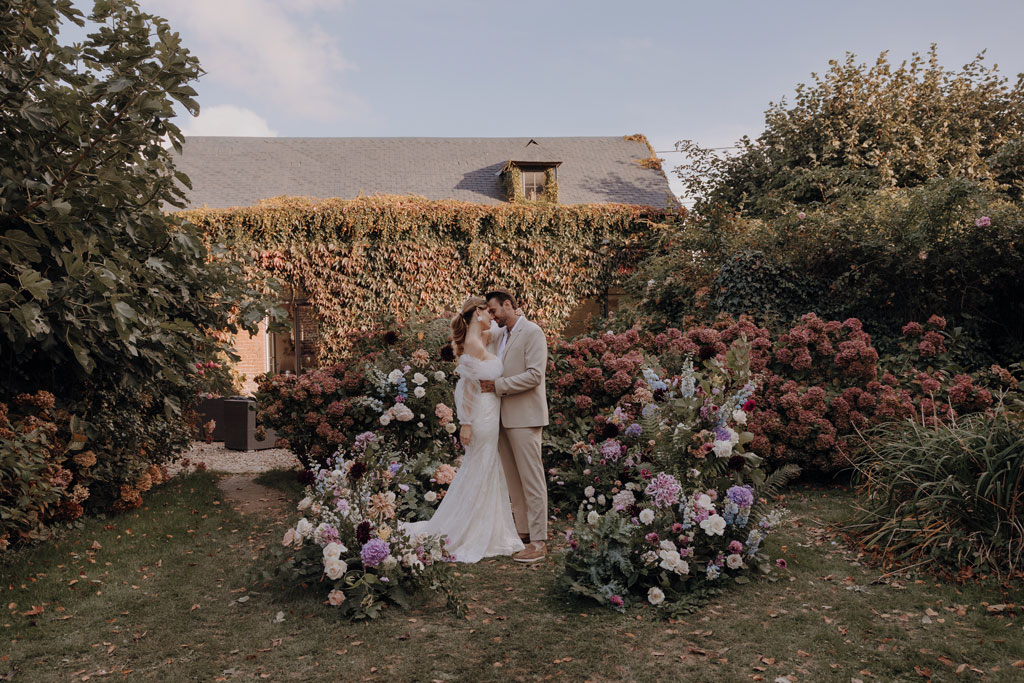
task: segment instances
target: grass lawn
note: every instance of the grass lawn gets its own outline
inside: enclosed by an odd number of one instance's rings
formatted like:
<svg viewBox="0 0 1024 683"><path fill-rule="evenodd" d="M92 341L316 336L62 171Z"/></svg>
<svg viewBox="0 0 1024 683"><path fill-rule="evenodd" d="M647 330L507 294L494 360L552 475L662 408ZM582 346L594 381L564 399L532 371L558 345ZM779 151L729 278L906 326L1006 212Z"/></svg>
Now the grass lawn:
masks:
<svg viewBox="0 0 1024 683"><path fill-rule="evenodd" d="M50 681L85 680L385 680L389 681L594 680L774 681L783 675L790 681L1015 680L1024 676L1023 590L1007 595L994 588L946 586L913 575L878 583L879 572L858 563L855 553L833 541L824 526L845 516L851 494L837 489L797 488L786 497L792 523L775 539L790 567L775 583L759 582L740 587L679 622L658 620L651 609L633 609L624 615L551 594L557 560L525 568L505 558L460 568L469 611L463 620L433 602L407 613L392 608L375 623L340 622L329 607L309 597L283 599L278 588L254 580L263 548L280 540L286 520L237 513L224 503L213 474L198 473L174 480L149 497L145 508L120 517L90 520L57 543L24 551L0 567L4 609L0 680ZM269 474L260 481L299 494L286 475Z"/></svg>

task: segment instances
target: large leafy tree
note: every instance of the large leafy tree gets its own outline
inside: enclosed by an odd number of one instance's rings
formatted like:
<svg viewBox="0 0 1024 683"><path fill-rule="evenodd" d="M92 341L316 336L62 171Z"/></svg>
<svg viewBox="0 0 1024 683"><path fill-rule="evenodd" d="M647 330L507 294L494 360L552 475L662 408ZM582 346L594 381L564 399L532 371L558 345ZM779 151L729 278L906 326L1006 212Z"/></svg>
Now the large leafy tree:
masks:
<svg viewBox="0 0 1024 683"><path fill-rule="evenodd" d="M697 212L736 211L755 217L774 217L794 206L826 205L872 194L878 190L918 187L935 178L955 178L978 183L983 189L1015 200L1024 195L1024 74L1013 85L980 55L957 71L941 67L934 44L926 56L915 53L911 60L894 66L884 52L871 67L858 62L854 55L829 62L829 69L810 83L797 85L793 100L769 104L764 130L756 139L741 138L734 153L723 157L688 140L677 144L688 156L688 163L676 169L697 201Z"/></svg>
<svg viewBox="0 0 1024 683"><path fill-rule="evenodd" d="M62 398L100 387L142 391L163 401L169 413L177 412L196 359L211 356L227 339L222 332L253 331L266 312L258 295L244 284L239 263L212 258L197 229L166 213L181 205L186 177L174 170L172 147L180 149L182 134L173 121L175 102L194 115L199 112L190 83L202 73L199 64L163 19L143 12L133 0L98 0L88 21L68 0L0 0L0 359L0 398L23 390L49 389ZM92 30L80 44L62 44L57 32L66 21Z"/></svg>

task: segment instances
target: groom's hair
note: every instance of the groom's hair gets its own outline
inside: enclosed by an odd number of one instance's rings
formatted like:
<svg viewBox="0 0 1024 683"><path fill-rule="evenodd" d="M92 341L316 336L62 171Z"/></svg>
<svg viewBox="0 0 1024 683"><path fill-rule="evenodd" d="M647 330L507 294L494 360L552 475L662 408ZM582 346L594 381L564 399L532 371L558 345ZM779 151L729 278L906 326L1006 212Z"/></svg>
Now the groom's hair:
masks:
<svg viewBox="0 0 1024 683"><path fill-rule="evenodd" d="M493 298L498 298L499 303L503 305L506 301L510 302L513 308L517 307L516 299L515 298L510 291L504 288L495 288L489 291L485 294L485 298L488 302Z"/></svg>

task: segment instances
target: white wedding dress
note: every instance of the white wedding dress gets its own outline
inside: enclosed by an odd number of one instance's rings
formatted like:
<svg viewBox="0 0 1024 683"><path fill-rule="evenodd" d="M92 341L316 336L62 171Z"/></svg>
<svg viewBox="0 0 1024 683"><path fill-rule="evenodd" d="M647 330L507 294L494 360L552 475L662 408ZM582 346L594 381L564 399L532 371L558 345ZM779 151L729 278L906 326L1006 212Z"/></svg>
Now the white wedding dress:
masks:
<svg viewBox="0 0 1024 683"><path fill-rule="evenodd" d="M483 361L465 354L459 358L458 372L460 377L455 390L455 402L460 423L473 425L471 443L467 446L461 466L431 520L402 524L402 528L412 536L422 533L447 536L449 550L459 562L474 563L485 557L513 554L524 549L514 524L506 481L498 450L498 440L500 421L500 398L493 392L480 392L480 380L492 380L502 375L502 364L498 358Z"/></svg>

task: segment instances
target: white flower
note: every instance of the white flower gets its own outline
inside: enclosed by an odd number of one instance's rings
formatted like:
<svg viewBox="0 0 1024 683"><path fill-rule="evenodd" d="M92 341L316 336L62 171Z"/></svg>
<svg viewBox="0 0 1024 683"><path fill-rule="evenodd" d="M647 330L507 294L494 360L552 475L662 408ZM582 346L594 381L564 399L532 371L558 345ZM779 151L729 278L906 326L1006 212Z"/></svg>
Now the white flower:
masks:
<svg viewBox="0 0 1024 683"><path fill-rule="evenodd" d="M658 561L658 556L653 551L649 551L642 554L641 558L645 564L653 564Z"/></svg>
<svg viewBox="0 0 1024 683"><path fill-rule="evenodd" d="M414 413L410 408L403 403L398 403L390 409L393 413L396 420L403 422L408 422L414 418Z"/></svg>
<svg viewBox="0 0 1024 683"><path fill-rule="evenodd" d="M697 499L696 504L697 507L707 510L713 510L714 506L709 495L705 494L700 494Z"/></svg>
<svg viewBox="0 0 1024 683"><path fill-rule="evenodd" d="M323 547L323 556L325 560L330 559L336 560L340 558L341 553L346 551L347 549L344 545L336 542L332 542Z"/></svg>
<svg viewBox="0 0 1024 683"><path fill-rule="evenodd" d="M729 436L729 442L733 445L739 444L739 435L736 431L729 427L724 427Z"/></svg>
<svg viewBox="0 0 1024 683"><path fill-rule="evenodd" d="M290 546L295 542L296 538L294 529L289 528L284 535L282 542L282 546Z"/></svg>
<svg viewBox="0 0 1024 683"><path fill-rule="evenodd" d="M737 554L730 554L726 559L726 565L731 569L738 569L742 567L743 563L741 555Z"/></svg>
<svg viewBox="0 0 1024 683"><path fill-rule="evenodd" d="M743 425L747 425L747 417L746 412L741 409L737 408L732 414L733 420L738 424Z"/></svg>
<svg viewBox="0 0 1024 683"><path fill-rule="evenodd" d="M344 576L348 569L347 564L344 560L338 559L326 559L324 563L325 568L324 572L330 579L335 580Z"/></svg>
<svg viewBox="0 0 1024 683"><path fill-rule="evenodd" d="M700 526L709 536L718 535L723 535L726 525L724 518L717 514L715 514L710 516L706 519L700 522Z"/></svg>
<svg viewBox="0 0 1024 683"><path fill-rule="evenodd" d="M445 430L448 434L454 434L457 429L457 428L455 424L451 422L450 422L444 426Z"/></svg>
<svg viewBox="0 0 1024 683"><path fill-rule="evenodd" d="M616 510L622 510L634 504L635 502L635 496L632 490L627 490L621 491L613 497L612 501L613 505Z"/></svg>
<svg viewBox="0 0 1024 683"><path fill-rule="evenodd" d="M388 376L388 381L392 384L396 385L400 383L404 377L404 373L398 369L394 369Z"/></svg>
<svg viewBox="0 0 1024 683"><path fill-rule="evenodd" d="M607 501L606 497L602 494L597 496L597 502L598 504L603 506L605 505Z"/></svg>
<svg viewBox="0 0 1024 683"><path fill-rule="evenodd" d="M379 421L382 426L387 426L391 423L392 419L390 411L386 412L380 416Z"/></svg>
<svg viewBox="0 0 1024 683"><path fill-rule="evenodd" d="M684 575L689 573L689 567L688 563L684 560L680 560L677 564L674 570L677 574Z"/></svg>
<svg viewBox="0 0 1024 683"><path fill-rule="evenodd" d="M311 497L307 496L299 501L297 508L299 511L303 511L307 509L311 506L312 502Z"/></svg>
<svg viewBox="0 0 1024 683"><path fill-rule="evenodd" d="M660 542L660 549L667 551L677 551L675 544L671 541L666 539Z"/></svg>
<svg viewBox="0 0 1024 683"><path fill-rule="evenodd" d="M716 440L714 443L713 450L716 456L720 458L725 458L731 456L733 449L733 443L729 440Z"/></svg>
<svg viewBox="0 0 1024 683"><path fill-rule="evenodd" d="M398 564L398 560L392 555L388 555L381 563L381 567L386 571L394 568Z"/></svg>
<svg viewBox="0 0 1024 683"><path fill-rule="evenodd" d="M414 396L418 398L422 398L426 394L426 390L421 386L417 386L414 390Z"/></svg>
<svg viewBox="0 0 1024 683"><path fill-rule="evenodd" d="M591 525L596 525L600 519L600 514L596 511L591 511L587 517L587 522Z"/></svg>
<svg viewBox="0 0 1024 683"><path fill-rule="evenodd" d="M296 525L296 533L299 538L305 538L312 532L313 528L312 524L305 518L301 518Z"/></svg>
<svg viewBox="0 0 1024 683"><path fill-rule="evenodd" d="M435 381L436 381L440 382L445 380L446 376L444 372L442 371L438 371L433 374Z"/></svg>
<svg viewBox="0 0 1024 683"><path fill-rule="evenodd" d="M648 601L653 605L658 605L665 601L665 596L663 592L660 588L656 587L651 587L648 592Z"/></svg>
<svg viewBox="0 0 1024 683"><path fill-rule="evenodd" d="M649 509L645 509L640 512L639 517L640 521L645 524L650 524L654 521L655 515L653 511Z"/></svg>
<svg viewBox="0 0 1024 683"><path fill-rule="evenodd" d="M430 551L430 556L432 560L436 561L440 561L443 556L443 552L439 546L434 546Z"/></svg>
<svg viewBox="0 0 1024 683"><path fill-rule="evenodd" d="M418 372L414 374L412 382L416 385L419 386L427 382L427 377L422 374Z"/></svg>
<svg viewBox="0 0 1024 683"><path fill-rule="evenodd" d="M406 553L402 559L402 564L413 570L420 570L424 568L423 564L415 553Z"/></svg>
<svg viewBox="0 0 1024 683"><path fill-rule="evenodd" d="M584 497L589 499L595 495L595 490L593 486L587 486L584 490Z"/></svg>
<svg viewBox="0 0 1024 683"><path fill-rule="evenodd" d="M429 491L424 494L424 500L428 502L434 502L437 498L437 493L433 491Z"/></svg>

